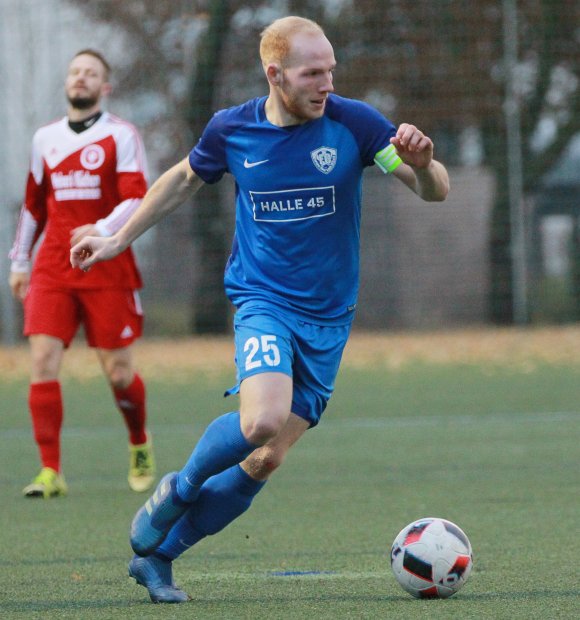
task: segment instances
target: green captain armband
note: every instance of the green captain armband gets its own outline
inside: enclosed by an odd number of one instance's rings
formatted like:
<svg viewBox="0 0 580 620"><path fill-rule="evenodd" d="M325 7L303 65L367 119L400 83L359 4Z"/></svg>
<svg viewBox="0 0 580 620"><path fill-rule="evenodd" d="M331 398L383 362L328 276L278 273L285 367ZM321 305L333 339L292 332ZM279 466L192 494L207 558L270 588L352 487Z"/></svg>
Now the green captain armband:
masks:
<svg viewBox="0 0 580 620"><path fill-rule="evenodd" d="M401 158L399 157L393 144L391 144L377 153L374 158L375 162L384 173L392 173L402 162Z"/></svg>

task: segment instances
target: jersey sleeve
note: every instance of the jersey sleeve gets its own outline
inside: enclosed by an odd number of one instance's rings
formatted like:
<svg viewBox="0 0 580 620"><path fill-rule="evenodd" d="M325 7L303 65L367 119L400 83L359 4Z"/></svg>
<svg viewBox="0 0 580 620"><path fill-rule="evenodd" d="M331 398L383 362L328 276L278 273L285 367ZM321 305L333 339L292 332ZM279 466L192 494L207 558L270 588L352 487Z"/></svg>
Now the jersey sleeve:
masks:
<svg viewBox="0 0 580 620"><path fill-rule="evenodd" d="M373 107L363 101L344 99L334 96L332 100L331 117L346 126L352 133L358 145L362 161L364 166L371 166L376 163L386 172L392 172L401 161L397 162L398 156L394 152L395 160L391 164L390 169L380 164L386 155L391 156L395 150L389 140L396 135L396 126Z"/></svg>
<svg viewBox="0 0 580 620"><path fill-rule="evenodd" d="M47 194L47 180L45 176L44 162L40 148L38 131L33 138L30 162L30 167L25 192L24 207L27 209L42 229L46 221L47 213L47 206L46 202Z"/></svg>
<svg viewBox="0 0 580 620"><path fill-rule="evenodd" d="M189 162L192 169L204 182L210 184L215 183L221 179L224 173L228 171L226 155L226 111L222 110L214 115L207 125L201 137L196 145L189 154Z"/></svg>
<svg viewBox="0 0 580 620"><path fill-rule="evenodd" d="M140 135L132 125L127 124L124 131L117 137L117 175L118 193L122 200L137 199L143 198L147 190L146 171L146 160L144 148Z"/></svg>
<svg viewBox="0 0 580 620"><path fill-rule="evenodd" d="M114 234L124 225L139 206L147 191L146 172L146 160L144 148L140 135L134 126L127 123L123 126L123 130L117 138L117 162L116 169L118 194L122 201L111 211L107 217L97 220L94 225L102 236L108 236Z"/></svg>
<svg viewBox="0 0 580 620"><path fill-rule="evenodd" d="M37 222L24 205L21 210L14 242L9 254L11 261L11 272L28 272L30 267L31 254L34 243L38 236L37 232L39 227Z"/></svg>
<svg viewBox="0 0 580 620"><path fill-rule="evenodd" d="M12 271L27 271L33 247L45 228L47 216L47 208L46 201L47 191L43 160L38 143L38 134L35 134L32 144L29 173L26 185L24 203L21 210L16 232L14 243L9 255L12 261Z"/></svg>
<svg viewBox="0 0 580 620"><path fill-rule="evenodd" d="M130 218L140 205L143 200L134 198L125 200L118 204L109 215L105 218L100 219L95 222L95 226L101 236L109 236L115 234Z"/></svg>

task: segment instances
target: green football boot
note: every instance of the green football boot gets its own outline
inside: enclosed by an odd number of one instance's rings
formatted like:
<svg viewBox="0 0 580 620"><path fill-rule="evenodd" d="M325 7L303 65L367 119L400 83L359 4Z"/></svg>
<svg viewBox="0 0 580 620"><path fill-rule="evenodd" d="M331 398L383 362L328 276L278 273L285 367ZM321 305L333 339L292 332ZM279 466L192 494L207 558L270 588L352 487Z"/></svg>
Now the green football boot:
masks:
<svg viewBox="0 0 580 620"><path fill-rule="evenodd" d="M148 490L152 487L155 480L155 462L153 452L152 444L149 439L147 443L139 445L129 445L130 461L129 467L128 482L131 489L136 492L144 492Z"/></svg>
<svg viewBox="0 0 580 620"><path fill-rule="evenodd" d="M23 495L27 497L48 499L53 497L57 497L66 495L68 490L64 477L53 469L49 467L43 467L40 472L29 485L23 489Z"/></svg>

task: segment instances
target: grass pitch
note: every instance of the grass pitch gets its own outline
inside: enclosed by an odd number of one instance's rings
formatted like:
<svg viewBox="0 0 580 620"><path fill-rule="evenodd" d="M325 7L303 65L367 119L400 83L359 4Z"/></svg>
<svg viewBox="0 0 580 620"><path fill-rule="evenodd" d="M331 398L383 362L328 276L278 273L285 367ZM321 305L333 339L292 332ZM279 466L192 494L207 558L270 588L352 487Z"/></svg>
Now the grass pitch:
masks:
<svg viewBox="0 0 580 620"><path fill-rule="evenodd" d="M576 361L518 356L499 360L411 358L400 364L384 364L376 355L354 360L347 355L330 405L319 427L308 432L245 515L217 536L206 539L174 563L175 580L194 600L181 606L153 606L144 590L127 577L129 522L146 497L129 492L126 482L127 456L126 434L104 381L97 373L80 375L70 366L63 380L66 412L63 439L64 468L70 492L67 498L47 501L23 499L19 492L39 468L26 410L27 379L16 372L0 378L0 483L1 487L0 618L199 618L242 619L443 618L568 619L580 616L578 573L578 527L580 452L579 365ZM171 343L160 343L139 351L148 388L150 417L160 474L181 467L196 440L212 417L237 406L220 396L233 382L233 369L211 364L212 346L203 351L208 363L181 373L169 367ZM474 550L474 570L464 589L447 601L416 601L403 592L392 577L389 564L390 544L400 529L410 521L425 516L440 516L457 522L470 537Z"/></svg>

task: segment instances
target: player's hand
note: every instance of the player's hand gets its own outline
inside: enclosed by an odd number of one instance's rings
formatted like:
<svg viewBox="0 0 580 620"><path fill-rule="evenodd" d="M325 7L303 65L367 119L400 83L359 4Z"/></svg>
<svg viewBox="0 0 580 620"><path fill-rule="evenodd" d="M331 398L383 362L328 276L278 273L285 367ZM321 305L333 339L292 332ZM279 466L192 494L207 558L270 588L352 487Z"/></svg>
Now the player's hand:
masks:
<svg viewBox="0 0 580 620"><path fill-rule="evenodd" d="M430 138L425 135L413 125L404 123L399 126L395 137L391 138L390 142L394 145L400 158L406 163L416 168L427 168L433 159L433 143Z"/></svg>
<svg viewBox="0 0 580 620"><path fill-rule="evenodd" d="M70 260L72 268L79 268L84 271L88 271L95 263L113 258L119 254L122 250L114 237L97 237L89 236L84 238L70 249Z"/></svg>
<svg viewBox="0 0 580 620"><path fill-rule="evenodd" d="M70 243L71 247L75 245L85 237L90 236L100 236L99 232L94 224L87 224L74 228L71 232Z"/></svg>
<svg viewBox="0 0 580 620"><path fill-rule="evenodd" d="M9 278L9 283L13 297L18 300L22 302L24 299L28 290L29 285L30 281L30 272L11 272Z"/></svg>

